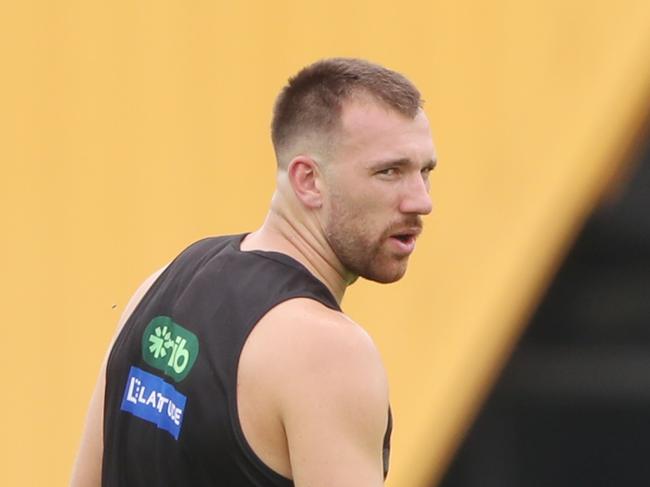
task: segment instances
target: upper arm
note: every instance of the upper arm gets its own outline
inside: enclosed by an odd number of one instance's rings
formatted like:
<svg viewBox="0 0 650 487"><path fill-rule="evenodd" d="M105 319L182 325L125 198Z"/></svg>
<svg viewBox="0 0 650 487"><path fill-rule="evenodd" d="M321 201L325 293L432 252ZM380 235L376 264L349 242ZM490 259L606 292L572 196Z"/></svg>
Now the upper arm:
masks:
<svg viewBox="0 0 650 487"><path fill-rule="evenodd" d="M103 414L106 367L111 348L120 331L146 292L166 268L162 268L147 278L140 286L128 302L118 322L117 329L104 358L95 386L87 413L79 449L76 457L71 479L71 487L93 487L101 485L101 470L103 446Z"/></svg>
<svg viewBox="0 0 650 487"><path fill-rule="evenodd" d="M383 485L383 441L387 425L388 405L388 390L385 372L376 348L366 333L359 327L341 314L321 309L299 315L299 319L288 319L289 333L285 333L285 351L279 383L278 409L285 429L293 479L296 487L375 487ZM311 306L321 306L314 302Z"/></svg>

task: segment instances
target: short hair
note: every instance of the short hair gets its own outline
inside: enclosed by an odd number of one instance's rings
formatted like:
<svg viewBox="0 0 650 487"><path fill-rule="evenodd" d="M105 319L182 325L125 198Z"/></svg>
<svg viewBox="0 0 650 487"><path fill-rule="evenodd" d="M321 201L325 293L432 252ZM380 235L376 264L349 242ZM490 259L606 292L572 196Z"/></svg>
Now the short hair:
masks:
<svg viewBox="0 0 650 487"><path fill-rule="evenodd" d="M365 60L352 58L330 58L318 61L304 68L288 80L288 84L282 89L275 102L271 130L273 144L279 164L282 150L290 145L295 138L302 135L312 133L328 137L339 125L344 101L361 94L366 94L385 103L389 107L410 118L415 118L423 103L419 92L412 82L401 74Z"/></svg>

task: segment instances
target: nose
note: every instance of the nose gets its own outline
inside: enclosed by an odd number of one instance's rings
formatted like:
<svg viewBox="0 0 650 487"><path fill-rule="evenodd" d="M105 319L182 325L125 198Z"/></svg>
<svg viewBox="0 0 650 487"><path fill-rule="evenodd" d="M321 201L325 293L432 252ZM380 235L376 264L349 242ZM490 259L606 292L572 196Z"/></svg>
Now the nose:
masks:
<svg viewBox="0 0 650 487"><path fill-rule="evenodd" d="M409 183L405 186L403 195L400 204L400 211L405 214L428 215L432 210L432 201L429 192L429 186L428 181L425 180L419 172L414 178L410 178Z"/></svg>

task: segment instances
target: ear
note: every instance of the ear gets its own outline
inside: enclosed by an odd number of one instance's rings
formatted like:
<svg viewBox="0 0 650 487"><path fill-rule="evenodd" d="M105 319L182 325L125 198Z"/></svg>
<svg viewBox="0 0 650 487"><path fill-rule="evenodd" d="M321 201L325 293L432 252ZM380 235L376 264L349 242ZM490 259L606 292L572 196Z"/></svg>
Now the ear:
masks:
<svg viewBox="0 0 650 487"><path fill-rule="evenodd" d="M289 164L287 170L288 178L294 192L299 200L306 206L311 209L321 208L322 204L322 194L320 188L320 182L319 180L321 176L318 164L311 157L304 155L298 155Z"/></svg>

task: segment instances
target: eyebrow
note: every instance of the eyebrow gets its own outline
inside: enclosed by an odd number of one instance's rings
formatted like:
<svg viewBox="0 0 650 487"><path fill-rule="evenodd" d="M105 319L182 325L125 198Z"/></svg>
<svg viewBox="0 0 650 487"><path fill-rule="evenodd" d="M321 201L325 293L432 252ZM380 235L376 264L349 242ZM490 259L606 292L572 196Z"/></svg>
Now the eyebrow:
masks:
<svg viewBox="0 0 650 487"><path fill-rule="evenodd" d="M403 158L399 159L378 161L370 163L369 169L374 171L388 168L393 167L402 167L414 165L414 163L411 159L407 158ZM437 159L432 159L422 164L422 169L427 169L434 170L437 164Z"/></svg>

